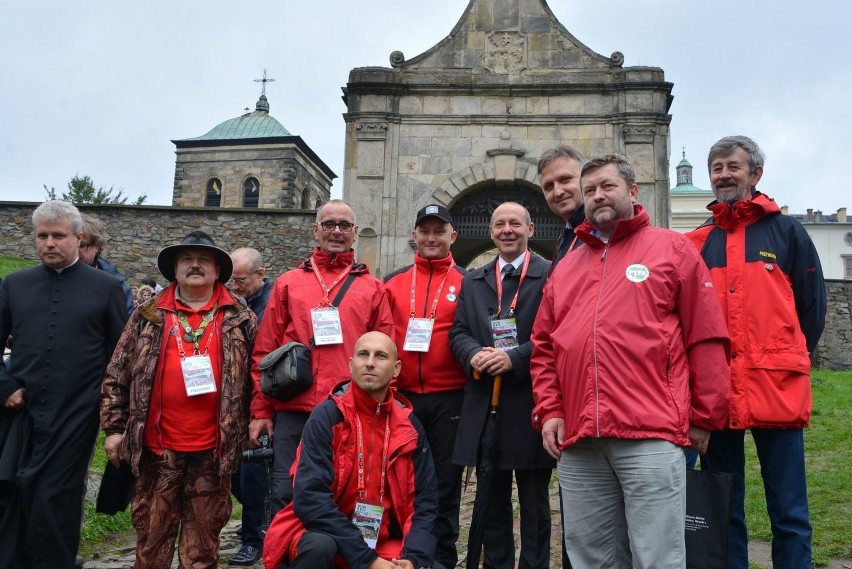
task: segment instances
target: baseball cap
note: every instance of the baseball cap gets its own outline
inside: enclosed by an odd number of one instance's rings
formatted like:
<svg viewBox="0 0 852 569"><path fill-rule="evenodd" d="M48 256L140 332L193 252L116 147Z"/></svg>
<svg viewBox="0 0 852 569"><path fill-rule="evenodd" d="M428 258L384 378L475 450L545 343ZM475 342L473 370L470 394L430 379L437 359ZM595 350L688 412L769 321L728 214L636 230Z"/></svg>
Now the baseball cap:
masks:
<svg viewBox="0 0 852 569"><path fill-rule="evenodd" d="M439 219L446 223L453 224L453 219L450 213L444 206L436 204L430 204L418 211L416 218L415 227L421 223L425 218L434 217Z"/></svg>

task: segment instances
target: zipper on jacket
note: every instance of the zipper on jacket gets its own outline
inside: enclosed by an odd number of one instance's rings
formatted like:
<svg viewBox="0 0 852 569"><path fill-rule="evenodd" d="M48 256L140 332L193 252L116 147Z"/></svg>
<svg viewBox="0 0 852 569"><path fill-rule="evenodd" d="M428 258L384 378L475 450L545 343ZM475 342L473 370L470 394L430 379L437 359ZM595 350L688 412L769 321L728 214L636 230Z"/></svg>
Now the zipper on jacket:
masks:
<svg viewBox="0 0 852 569"><path fill-rule="evenodd" d="M429 272L429 277L427 284L426 293L424 297L424 316L428 316L429 307L429 301L431 290L432 279L434 273L432 260L428 260ZM418 351L418 377L421 391L420 392L421 394L425 394L425 385L423 377L422 364L423 353ZM415 263L413 270L417 271L417 266Z"/></svg>
<svg viewBox="0 0 852 569"><path fill-rule="evenodd" d="M375 413L371 419L370 440L370 449L368 453L368 458L364 474L364 500L368 500L369 484L369 475L373 472L372 463L375 447L375 440L374 433L376 432L378 417L380 416L381 404L377 402Z"/></svg>
<svg viewBox="0 0 852 569"><path fill-rule="evenodd" d="M592 337L592 349L594 376L595 396L595 437L600 438L600 425L599 406L600 397L599 392L598 369L597 346L597 329L599 310L605 281L606 271L606 263L609 244L612 234L605 244L605 248L601 258L603 265L598 295L596 302L594 313Z"/></svg>

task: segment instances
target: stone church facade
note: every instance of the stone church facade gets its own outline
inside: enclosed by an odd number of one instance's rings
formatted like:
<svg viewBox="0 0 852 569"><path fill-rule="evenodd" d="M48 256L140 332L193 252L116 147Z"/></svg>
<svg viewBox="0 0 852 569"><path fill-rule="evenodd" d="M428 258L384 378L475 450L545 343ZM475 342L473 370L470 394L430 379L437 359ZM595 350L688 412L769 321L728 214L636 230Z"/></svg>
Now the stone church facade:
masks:
<svg viewBox="0 0 852 569"><path fill-rule="evenodd" d="M617 51L608 57L599 55L575 38L555 17L544 0L472 0L451 33L431 49L409 60L400 52L391 53L390 66L352 69L344 91L346 131L343 198L353 204L361 232L358 243L358 257L381 275L412 260L411 231L416 211L428 203L440 203L452 210L460 236L452 251L458 263L466 264L493 247L486 228L491 211L505 200L519 201L530 209L537 227L531 246L543 255L550 255L562 223L548 211L537 182L536 163L542 152L562 143L572 144L587 156L613 152L624 154L635 166L640 199L657 225L667 225L670 216L668 171L670 110L672 84L665 81L663 69L652 67L623 67L623 55Z"/></svg>
<svg viewBox="0 0 852 569"><path fill-rule="evenodd" d="M291 135L269 112L269 103L266 96L262 93L254 111L223 122L202 136L172 141L176 146L176 163L172 206L184 207L269 208L316 209L317 205L329 199L332 182L336 176L299 136Z"/></svg>

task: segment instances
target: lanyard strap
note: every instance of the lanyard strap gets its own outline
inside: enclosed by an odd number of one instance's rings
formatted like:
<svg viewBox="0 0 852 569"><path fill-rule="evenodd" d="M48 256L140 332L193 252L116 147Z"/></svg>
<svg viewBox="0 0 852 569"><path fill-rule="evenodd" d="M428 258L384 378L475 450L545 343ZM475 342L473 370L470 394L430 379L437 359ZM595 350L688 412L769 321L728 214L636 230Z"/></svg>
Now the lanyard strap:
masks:
<svg viewBox="0 0 852 569"><path fill-rule="evenodd" d="M356 424L357 438L358 472L358 491L359 501L363 501L366 490L363 439L363 430L360 415L358 415ZM379 505L384 505L383 501L383 497L385 489L385 483L387 468L388 453L390 432L388 415L386 422L385 429L384 444L382 452L381 475L380 482Z"/></svg>
<svg viewBox="0 0 852 569"><path fill-rule="evenodd" d="M186 358L182 337L182 332L178 323L178 318L174 313L170 313L170 317L172 321L172 325L177 331L175 336L178 352L181 358ZM194 340L193 347L193 355L199 355L199 340L208 324L204 323L202 328L201 326L193 332L187 332L188 334L193 333ZM210 333L204 348L204 354L209 353L209 348L214 334ZM205 318L215 312L216 307L205 315ZM194 336L194 332L197 332L199 329L201 333L198 337ZM213 330L215 331L216 326L214 321ZM188 322L185 326L189 327Z"/></svg>
<svg viewBox="0 0 852 569"><path fill-rule="evenodd" d="M436 292L429 315L430 319L434 320L437 312L437 307L442 290L450 271L455 267L455 263L453 261L444 275ZM416 313L415 312L416 277L417 271L417 265L415 264L412 271L412 275L410 301L410 318L414 318Z"/></svg>
<svg viewBox="0 0 852 569"><path fill-rule="evenodd" d="M526 275L532 253L527 249L519 280L517 291L516 291L509 308L509 317L513 316L519 295L521 285ZM499 318L502 313L502 294L503 290L502 283L502 275L500 270L495 270L497 295L497 311L493 318ZM499 266L499 263L495 263L495 268Z"/></svg>
<svg viewBox="0 0 852 569"><path fill-rule="evenodd" d="M317 267L317 261L314 255L311 258L311 266L315 276L322 289L324 295L319 305L320 307L325 306L330 306L329 296L331 292L337 285L345 275L349 273L351 267L347 266L333 281L330 286L326 285Z"/></svg>

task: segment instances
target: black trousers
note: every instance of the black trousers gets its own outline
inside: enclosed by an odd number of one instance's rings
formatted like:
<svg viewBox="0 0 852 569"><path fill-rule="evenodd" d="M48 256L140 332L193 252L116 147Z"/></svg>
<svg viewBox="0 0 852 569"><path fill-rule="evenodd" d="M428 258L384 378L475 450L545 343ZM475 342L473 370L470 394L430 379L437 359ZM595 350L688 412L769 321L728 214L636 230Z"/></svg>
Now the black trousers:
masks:
<svg viewBox="0 0 852 569"><path fill-rule="evenodd" d="M255 463L242 463L237 471L232 476L231 490L233 495L242 504L242 514L241 518L242 526L240 538L242 545L250 545L258 548L262 547L263 537L261 529L264 523L264 500L268 490L268 482L266 466L262 461Z"/></svg>
<svg viewBox="0 0 852 569"><path fill-rule="evenodd" d="M8 506L3 509L0 523L0 569L73 569L79 543L83 502L82 490L98 429L98 414L94 412L77 421L72 431L62 433L52 441L40 440L37 433L31 434L34 442L31 458L18 471L14 488L8 498Z"/></svg>
<svg viewBox="0 0 852 569"><path fill-rule="evenodd" d="M517 484L520 509L520 533L521 545L518 569L548 569L550 560L551 519L549 497L549 483L554 469L514 470L495 470L491 488L491 494L486 515L486 525L483 543L485 552L483 568L488 569L513 569L515 565L513 529L514 520L511 500L513 472Z"/></svg>
<svg viewBox="0 0 852 569"><path fill-rule="evenodd" d="M278 565L277 569L335 569L335 560L338 553L338 549L334 540L326 534L315 532L306 532L299 541L298 553L288 566L286 559ZM443 565L437 562L432 564L432 569L444 569Z"/></svg>
<svg viewBox="0 0 852 569"><path fill-rule="evenodd" d="M293 493L293 486L290 477L290 470L295 460L297 449L301 439L301 435L310 413L306 412L289 412L285 411L275 413L274 421L272 491L272 518L281 509L292 501Z"/></svg>
<svg viewBox="0 0 852 569"><path fill-rule="evenodd" d="M446 567L455 567L458 560L456 545L459 534L459 521L463 467L452 464L452 455L460 416L463 397L463 390L425 394L406 392L401 393L412 402L414 413L425 429L428 443L432 453L438 485L438 514L433 533L437 536L436 560Z"/></svg>

